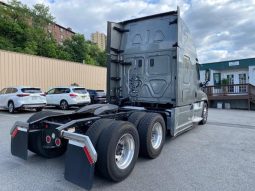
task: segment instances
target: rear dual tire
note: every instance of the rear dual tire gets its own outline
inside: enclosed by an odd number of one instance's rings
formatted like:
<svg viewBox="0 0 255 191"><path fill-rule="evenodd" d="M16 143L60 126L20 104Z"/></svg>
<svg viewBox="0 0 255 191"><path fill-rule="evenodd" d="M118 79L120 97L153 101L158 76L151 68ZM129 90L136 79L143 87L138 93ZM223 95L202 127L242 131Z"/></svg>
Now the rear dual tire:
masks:
<svg viewBox="0 0 255 191"><path fill-rule="evenodd" d="M55 148L44 148L43 142L44 143L42 132L38 132L33 134L29 137L29 144L28 149L32 152L33 152L42 157L47 158L54 158L60 156L64 154L67 148L67 143L69 142L65 139L61 139L61 144L59 147Z"/></svg>
<svg viewBox="0 0 255 191"><path fill-rule="evenodd" d="M35 132L29 135L28 148L30 151L35 153L45 158L52 158L60 156L66 151L68 141L64 139L61 139L61 146L59 147L50 149L46 148L43 147L43 144L45 141L43 137L44 137L41 131L37 132ZM55 112L49 111L42 111L37 113L36 113L30 117L27 121L28 123L32 123L44 118L47 117L58 115L61 115L62 113Z"/></svg>
<svg viewBox="0 0 255 191"><path fill-rule="evenodd" d="M140 143L140 155L144 157L153 159L159 156L161 152L165 142L165 135L166 131L165 122L163 118L160 114L154 113L146 113L142 119L140 121L137 127L139 133Z"/></svg>
<svg viewBox="0 0 255 191"><path fill-rule="evenodd" d="M139 136L137 130L133 124L129 122L121 121L117 121L110 119L101 119L94 123L89 129L86 134L90 137L93 144L96 148L98 155L98 160L96 164L97 172L102 176L110 180L118 182L126 178L132 171L135 165L136 161L138 157L139 149Z"/></svg>

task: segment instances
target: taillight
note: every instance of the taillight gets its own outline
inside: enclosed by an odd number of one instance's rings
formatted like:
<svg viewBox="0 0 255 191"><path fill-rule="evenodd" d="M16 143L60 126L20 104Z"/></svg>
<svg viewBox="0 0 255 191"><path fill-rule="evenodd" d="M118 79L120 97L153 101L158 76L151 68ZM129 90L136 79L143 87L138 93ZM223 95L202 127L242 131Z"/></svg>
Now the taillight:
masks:
<svg viewBox="0 0 255 191"><path fill-rule="evenodd" d="M17 94L18 97L25 97L31 95L29 94Z"/></svg>
<svg viewBox="0 0 255 191"><path fill-rule="evenodd" d="M51 136L47 135L46 138L46 143L49 143L47 144L51 143Z"/></svg>
<svg viewBox="0 0 255 191"><path fill-rule="evenodd" d="M56 146L59 147L61 144L61 140L58 138L56 138L55 141Z"/></svg>
<svg viewBox="0 0 255 191"><path fill-rule="evenodd" d="M77 94L75 94L72 93L68 95L73 98L77 97Z"/></svg>

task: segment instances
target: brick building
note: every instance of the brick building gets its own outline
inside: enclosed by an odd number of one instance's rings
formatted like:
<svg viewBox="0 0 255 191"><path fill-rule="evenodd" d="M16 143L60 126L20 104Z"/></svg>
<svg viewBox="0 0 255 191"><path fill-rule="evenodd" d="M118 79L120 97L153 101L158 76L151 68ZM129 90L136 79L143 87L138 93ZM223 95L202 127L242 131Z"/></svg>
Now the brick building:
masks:
<svg viewBox="0 0 255 191"><path fill-rule="evenodd" d="M57 43L62 44L63 41L67 39L72 37L75 33L76 32L73 32L71 28L66 28L56 23L49 23L48 27L47 28L48 33L51 33L54 38L57 42Z"/></svg>
<svg viewBox="0 0 255 191"><path fill-rule="evenodd" d="M62 26L58 24L53 22L54 23L49 23L46 29L47 32L52 34L53 38L58 42L56 43L62 44L64 40L65 40L72 37L75 33L76 32L73 32L71 28L67 28ZM5 6L7 8L12 8L11 6L1 1L0 2L0 6ZM32 25L32 19L28 19L28 23Z"/></svg>

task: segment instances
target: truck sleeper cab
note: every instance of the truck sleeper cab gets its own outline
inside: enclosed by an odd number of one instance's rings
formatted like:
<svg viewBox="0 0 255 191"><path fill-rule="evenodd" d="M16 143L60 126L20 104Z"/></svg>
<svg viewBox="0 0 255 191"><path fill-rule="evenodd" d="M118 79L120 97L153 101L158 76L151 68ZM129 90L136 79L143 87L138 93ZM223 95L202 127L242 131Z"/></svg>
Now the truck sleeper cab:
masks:
<svg viewBox="0 0 255 191"><path fill-rule="evenodd" d="M169 131L173 137L193 127L196 123L205 124L207 120L208 110L207 97L200 89L196 52L188 30L181 19L179 10L117 23L108 22L108 42L107 95L108 104L94 104L83 107L71 114L66 114L44 111L31 116L27 122L16 122L11 131L11 153L26 160L29 150L43 157L50 158L56 157L65 153L65 178L70 181L88 190L92 187L95 168L99 175L116 182L123 180L132 172L139 154L144 157L153 159L159 156L164 145L166 132Z"/></svg>

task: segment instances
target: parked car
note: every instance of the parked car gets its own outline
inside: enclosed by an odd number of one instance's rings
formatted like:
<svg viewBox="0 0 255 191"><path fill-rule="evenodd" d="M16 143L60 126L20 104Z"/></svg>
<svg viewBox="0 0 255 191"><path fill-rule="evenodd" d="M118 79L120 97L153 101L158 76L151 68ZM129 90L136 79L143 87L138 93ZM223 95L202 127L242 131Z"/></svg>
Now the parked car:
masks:
<svg viewBox="0 0 255 191"><path fill-rule="evenodd" d="M104 90L95 90L87 89L87 90L89 93L91 101L91 103L106 103L106 94Z"/></svg>
<svg viewBox="0 0 255 191"><path fill-rule="evenodd" d="M75 87L69 86L71 87L55 87L51 89L46 93L47 105L57 106L61 108L63 110L65 110L72 106L83 106L88 104L91 102L89 94L85 88L81 87Z"/></svg>
<svg viewBox="0 0 255 191"><path fill-rule="evenodd" d="M11 87L5 88L0 91L0 108L3 109L8 109L9 113L13 113L18 110L27 109L35 109L36 111L40 111L44 108L46 104L46 100L45 95L41 90L40 88L39 88L21 86L19 87Z"/></svg>

